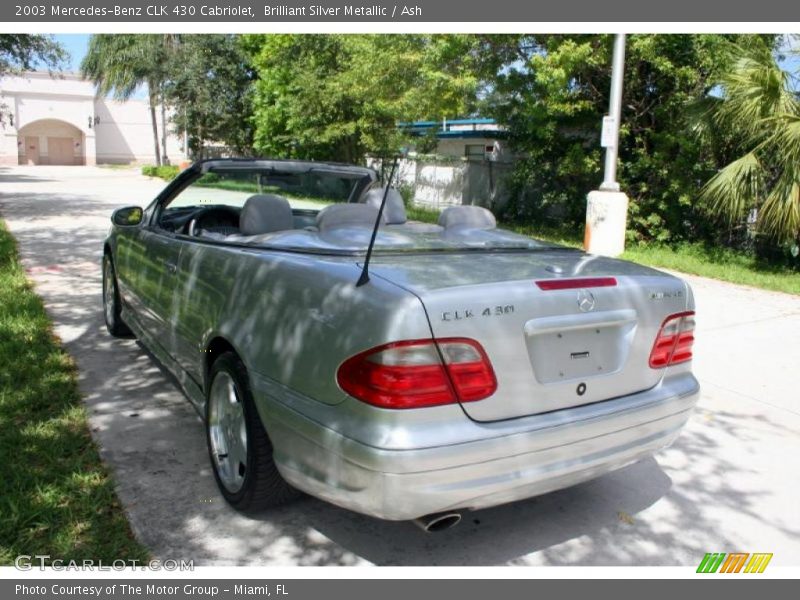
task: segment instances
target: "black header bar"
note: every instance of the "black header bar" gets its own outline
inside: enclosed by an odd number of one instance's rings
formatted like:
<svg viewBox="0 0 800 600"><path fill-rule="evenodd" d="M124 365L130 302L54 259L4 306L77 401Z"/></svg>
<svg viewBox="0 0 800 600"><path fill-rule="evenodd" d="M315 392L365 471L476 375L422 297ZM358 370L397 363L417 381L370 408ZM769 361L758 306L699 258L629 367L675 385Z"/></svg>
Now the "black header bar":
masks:
<svg viewBox="0 0 800 600"><path fill-rule="evenodd" d="M705 22L788 22L800 20L800 5L784 0L761 0L757 3L743 0L672 0L668 2L656 2L644 0L568 0L556 2L548 0L420 0L405 3L380 1L355 3L338 0L170 0L162 2L150 0L11 0L0 4L0 20L8 23L21 22L267 22L442 22Z"/></svg>

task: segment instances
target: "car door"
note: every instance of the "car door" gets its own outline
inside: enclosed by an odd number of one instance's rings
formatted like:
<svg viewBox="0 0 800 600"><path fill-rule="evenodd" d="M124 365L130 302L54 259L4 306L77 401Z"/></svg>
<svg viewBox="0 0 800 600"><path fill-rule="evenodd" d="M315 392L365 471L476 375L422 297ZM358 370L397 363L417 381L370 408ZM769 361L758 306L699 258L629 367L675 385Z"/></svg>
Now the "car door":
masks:
<svg viewBox="0 0 800 600"><path fill-rule="evenodd" d="M178 266L183 243L177 236L156 227L143 229L141 233L142 249L144 253L141 262L141 280L139 284L140 295L144 310L142 324L150 338L157 343L171 356L175 357L175 330L177 321L176 302L176 291L180 277Z"/></svg>
<svg viewBox="0 0 800 600"><path fill-rule="evenodd" d="M175 359L180 365L183 371L197 383L202 385L203 375L202 371L204 343L207 334L214 329L219 320L219 316L228 302L230 294L234 293L235 274L238 270L237 252L231 249L205 244L195 240L186 240L182 249L175 292L174 333L173 346Z"/></svg>
<svg viewBox="0 0 800 600"><path fill-rule="evenodd" d="M132 318L150 342L156 344L169 354L174 357L175 319L174 306L181 246L181 241L172 233L147 223L140 227L119 233L116 240L116 263L118 280L122 297L132 314L127 318Z"/></svg>
<svg viewBox="0 0 800 600"><path fill-rule="evenodd" d="M114 261L119 291L123 306L126 310L126 320L132 321L135 329L141 328L145 320L145 316L147 311L141 289L143 284L146 253L142 234L143 224L135 227L118 228L115 233L114 247Z"/></svg>

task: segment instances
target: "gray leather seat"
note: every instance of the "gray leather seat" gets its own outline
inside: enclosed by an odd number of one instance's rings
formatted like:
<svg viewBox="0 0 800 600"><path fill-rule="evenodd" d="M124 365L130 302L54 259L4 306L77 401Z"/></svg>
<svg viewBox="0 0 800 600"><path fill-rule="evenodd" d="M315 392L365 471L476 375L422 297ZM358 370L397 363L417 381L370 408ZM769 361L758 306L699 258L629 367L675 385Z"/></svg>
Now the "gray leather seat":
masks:
<svg viewBox="0 0 800 600"><path fill-rule="evenodd" d="M345 203L341 204L335 204L327 206L318 213L316 219L316 226L320 232L333 229L347 227L372 227L377 219L378 213L378 208L360 203ZM385 214L382 220L385 223Z"/></svg>
<svg viewBox="0 0 800 600"><path fill-rule="evenodd" d="M294 222L291 207L287 199L281 196L272 194L256 194L247 199L240 214L239 223L239 229L242 235L256 235L285 230L294 229Z"/></svg>
<svg viewBox="0 0 800 600"><path fill-rule="evenodd" d="M390 188L388 192L384 213L385 220L388 225L397 225L407 223L407 216L403 199L400 193L394 188ZM385 188L380 187L368 190L361 199L360 202L379 209L382 201Z"/></svg>
<svg viewBox="0 0 800 600"><path fill-rule="evenodd" d="M445 209L440 215L438 220L438 224L445 229L456 229L454 228L484 230L496 228L496 219L492 213L485 208L478 206L464 205L462 206L452 206Z"/></svg>

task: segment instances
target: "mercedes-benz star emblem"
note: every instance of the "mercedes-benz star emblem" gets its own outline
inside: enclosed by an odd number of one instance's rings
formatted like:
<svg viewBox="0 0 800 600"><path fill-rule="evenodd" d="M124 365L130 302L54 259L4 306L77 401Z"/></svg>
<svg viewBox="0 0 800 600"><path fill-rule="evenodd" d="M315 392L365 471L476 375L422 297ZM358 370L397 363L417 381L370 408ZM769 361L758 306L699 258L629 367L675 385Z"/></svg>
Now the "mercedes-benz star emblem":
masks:
<svg viewBox="0 0 800 600"><path fill-rule="evenodd" d="M596 301L594 295L589 291L585 289L578 290L577 301L579 309L583 312L589 312L594 310Z"/></svg>

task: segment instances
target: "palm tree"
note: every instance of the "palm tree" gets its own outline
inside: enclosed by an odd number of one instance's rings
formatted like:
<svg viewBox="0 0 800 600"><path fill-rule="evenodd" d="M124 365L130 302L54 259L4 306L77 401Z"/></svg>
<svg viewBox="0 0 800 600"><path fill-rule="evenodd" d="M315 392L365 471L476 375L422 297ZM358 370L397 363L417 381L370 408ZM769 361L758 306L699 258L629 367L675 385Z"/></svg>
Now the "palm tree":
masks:
<svg viewBox="0 0 800 600"><path fill-rule="evenodd" d="M96 34L91 37L87 53L81 64L81 71L84 76L94 81L100 94L112 94L117 100L127 100L143 85L147 85L154 142L154 151L157 166L162 164L162 156L159 146L156 106L163 87L170 57L177 41L173 35L106 34ZM166 135L163 142L166 157Z"/></svg>
<svg viewBox="0 0 800 600"><path fill-rule="evenodd" d="M779 241L800 241L800 102L793 88L792 75L778 66L773 49L762 43L755 43L746 47L736 46L731 48L730 68L719 79L718 96L709 98L711 108L706 112L705 131L719 139L720 131L737 158L730 162L705 184L700 194L713 213L726 219L732 224L743 222L749 214L756 216L756 229Z"/></svg>

